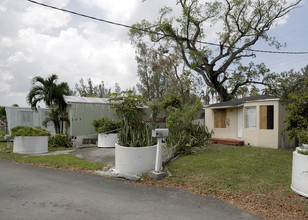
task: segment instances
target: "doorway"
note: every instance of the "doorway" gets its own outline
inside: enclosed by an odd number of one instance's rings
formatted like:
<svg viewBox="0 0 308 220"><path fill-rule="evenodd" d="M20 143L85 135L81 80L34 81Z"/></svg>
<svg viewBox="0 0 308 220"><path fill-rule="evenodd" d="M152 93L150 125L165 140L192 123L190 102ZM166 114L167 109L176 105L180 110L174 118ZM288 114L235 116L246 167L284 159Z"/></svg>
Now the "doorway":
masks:
<svg viewBox="0 0 308 220"><path fill-rule="evenodd" d="M242 108L238 108L238 127L237 125L238 129L237 134L238 138L242 138L242 134L243 120L243 110Z"/></svg>

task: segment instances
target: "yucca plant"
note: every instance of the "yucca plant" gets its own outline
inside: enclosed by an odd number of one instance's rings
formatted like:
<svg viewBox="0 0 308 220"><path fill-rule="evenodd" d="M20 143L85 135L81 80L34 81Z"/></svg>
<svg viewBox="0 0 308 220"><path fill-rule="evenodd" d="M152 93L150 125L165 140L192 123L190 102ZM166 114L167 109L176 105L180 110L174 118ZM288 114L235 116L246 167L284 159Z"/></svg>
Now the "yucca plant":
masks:
<svg viewBox="0 0 308 220"><path fill-rule="evenodd" d="M136 147L151 146L156 144L156 138L152 138L152 130L151 126L148 125L141 122L137 122L131 123L127 120L123 120L123 124L122 128L118 134L118 144L122 146L131 147Z"/></svg>
<svg viewBox="0 0 308 220"><path fill-rule="evenodd" d="M111 106L116 109L117 116L122 119L122 125L120 130L118 134L118 144L122 146L131 147L138 147L151 146L156 144L156 138L152 138L152 127L142 122L142 118L145 114L142 107L144 106L145 100L139 95L134 95L133 91L127 90L129 91L124 91L120 93L115 93L111 95L110 101L117 102Z"/></svg>

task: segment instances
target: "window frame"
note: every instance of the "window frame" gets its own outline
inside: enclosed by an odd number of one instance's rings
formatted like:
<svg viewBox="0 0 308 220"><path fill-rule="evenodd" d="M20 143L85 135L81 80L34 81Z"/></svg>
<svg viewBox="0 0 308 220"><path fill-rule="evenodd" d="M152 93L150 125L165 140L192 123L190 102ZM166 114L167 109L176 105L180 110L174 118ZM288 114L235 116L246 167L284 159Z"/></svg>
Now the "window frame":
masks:
<svg viewBox="0 0 308 220"><path fill-rule="evenodd" d="M257 107L255 106L247 106L244 108L245 110L244 117L245 121L245 128L250 129L256 129L257 127ZM255 115L252 117L250 116Z"/></svg>

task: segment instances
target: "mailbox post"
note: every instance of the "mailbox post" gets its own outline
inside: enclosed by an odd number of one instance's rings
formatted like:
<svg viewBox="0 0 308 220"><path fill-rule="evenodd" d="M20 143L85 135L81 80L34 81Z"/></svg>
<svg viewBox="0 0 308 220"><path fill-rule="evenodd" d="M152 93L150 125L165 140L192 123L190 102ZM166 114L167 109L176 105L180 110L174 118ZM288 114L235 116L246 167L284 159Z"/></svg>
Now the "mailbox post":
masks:
<svg viewBox="0 0 308 220"><path fill-rule="evenodd" d="M11 140L12 140L12 137L9 135L5 135L4 139L5 138L6 141L7 139L7 144L6 148L9 149Z"/></svg>
<svg viewBox="0 0 308 220"><path fill-rule="evenodd" d="M162 148L161 150L162 144L162 139L168 136L169 132L169 130L167 129L156 129L152 131L152 137L156 137L157 139L157 148L156 155L155 168L155 172L158 173L159 173L162 168Z"/></svg>

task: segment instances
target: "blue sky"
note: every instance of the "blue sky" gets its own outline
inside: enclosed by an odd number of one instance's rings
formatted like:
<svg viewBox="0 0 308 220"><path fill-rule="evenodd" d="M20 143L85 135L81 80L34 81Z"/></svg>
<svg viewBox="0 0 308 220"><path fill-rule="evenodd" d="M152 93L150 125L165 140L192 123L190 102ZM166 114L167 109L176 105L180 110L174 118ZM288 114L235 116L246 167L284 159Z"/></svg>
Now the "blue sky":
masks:
<svg viewBox="0 0 308 220"><path fill-rule="evenodd" d="M25 98L31 87L31 78L37 75L47 77L55 72L59 77L59 82L67 81L72 89L82 76L85 79L91 78L97 84L103 80L109 87L113 87L115 83L119 83L122 89L132 88L137 83L137 67L134 49L129 40L127 33L127 29L87 19L41 7L23 0L0 0L0 20L1 24L0 41L0 78L1 82L0 93L0 106L10 106L15 103L21 106L28 106ZM174 6L174 0L148 0L144 2L140 0L114 0L110 1L84 0L36 0L40 2L45 3L101 18L127 24L133 24L144 18L154 21L158 16L158 9L165 5ZM307 0L301 3L301 7L293 11L276 27L270 31L271 35L276 37L278 41L287 43L287 47L280 51L308 51L308 5ZM286 71L292 68L298 70L308 64L308 55L286 55L258 53L255 62L263 62L273 71L277 72ZM275 50L262 42L260 42L252 49Z"/></svg>

